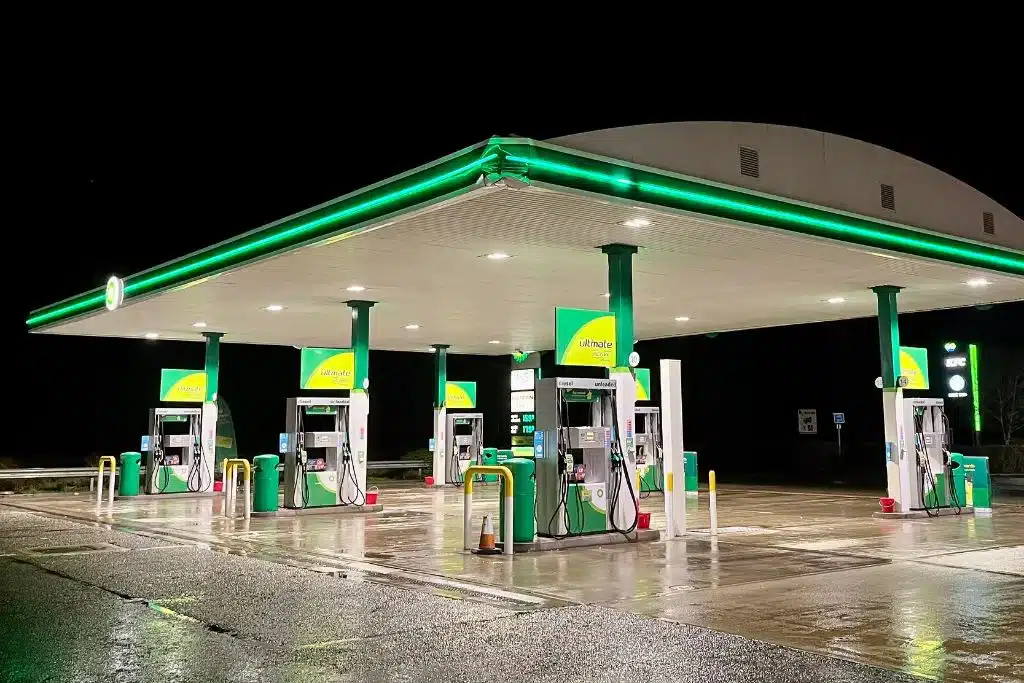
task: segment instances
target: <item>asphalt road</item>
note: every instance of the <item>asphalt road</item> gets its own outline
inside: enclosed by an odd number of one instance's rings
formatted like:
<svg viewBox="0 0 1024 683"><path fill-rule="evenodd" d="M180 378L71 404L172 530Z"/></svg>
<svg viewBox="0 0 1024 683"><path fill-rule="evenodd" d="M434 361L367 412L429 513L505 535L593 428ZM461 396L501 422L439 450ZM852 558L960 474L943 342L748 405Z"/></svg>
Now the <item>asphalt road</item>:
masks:
<svg viewBox="0 0 1024 683"><path fill-rule="evenodd" d="M539 599L502 592L446 590L434 584L370 580L367 575L317 571L273 562L31 513L0 509L0 670L5 681L161 681L480 681L828 681L832 682L920 680L899 673L605 607Z"/></svg>

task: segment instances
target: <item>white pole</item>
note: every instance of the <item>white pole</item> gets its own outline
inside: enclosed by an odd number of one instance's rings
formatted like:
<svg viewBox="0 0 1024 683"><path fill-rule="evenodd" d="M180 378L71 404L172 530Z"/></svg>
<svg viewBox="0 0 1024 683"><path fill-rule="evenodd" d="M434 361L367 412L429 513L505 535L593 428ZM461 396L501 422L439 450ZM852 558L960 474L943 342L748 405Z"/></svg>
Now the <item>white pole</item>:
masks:
<svg viewBox="0 0 1024 683"><path fill-rule="evenodd" d="M682 416L681 377L681 361L672 359L662 359L660 364L661 411L660 416L662 439L665 490L664 501L666 516L666 538L684 536L687 527L686 513L685 471Z"/></svg>
<svg viewBox="0 0 1024 683"><path fill-rule="evenodd" d="M105 461L101 460L98 465L97 492L97 504L98 506L102 504L103 491L104 485L103 474L105 465Z"/></svg>
<svg viewBox="0 0 1024 683"><path fill-rule="evenodd" d="M465 484L464 493L464 549L467 550L472 550L472 533L471 529L472 519L472 483L468 480Z"/></svg>
<svg viewBox="0 0 1024 683"><path fill-rule="evenodd" d="M116 467L112 463L109 475L109 504L113 505L115 494L115 477Z"/></svg>
<svg viewBox="0 0 1024 683"><path fill-rule="evenodd" d="M713 470L709 472L709 501L710 523L710 532L712 536L717 536L717 510L716 477Z"/></svg>
<svg viewBox="0 0 1024 683"><path fill-rule="evenodd" d="M514 554L513 523L513 497L506 495L504 498L504 555L510 556Z"/></svg>
<svg viewBox="0 0 1024 683"><path fill-rule="evenodd" d="M224 512L225 516L229 518L233 516L235 486L234 485L234 465L229 463L226 469L226 475L224 483L225 491L225 507Z"/></svg>
<svg viewBox="0 0 1024 683"><path fill-rule="evenodd" d="M247 521L251 516L251 505L250 486L251 488L249 472L247 469L243 492L245 499L245 506L244 516Z"/></svg>

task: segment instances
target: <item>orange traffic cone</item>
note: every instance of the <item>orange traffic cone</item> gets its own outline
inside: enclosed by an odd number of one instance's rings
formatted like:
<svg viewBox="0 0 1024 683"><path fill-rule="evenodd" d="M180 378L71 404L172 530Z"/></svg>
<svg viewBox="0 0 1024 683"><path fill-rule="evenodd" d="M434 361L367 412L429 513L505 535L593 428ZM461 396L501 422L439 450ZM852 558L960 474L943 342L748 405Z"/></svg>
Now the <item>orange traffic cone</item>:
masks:
<svg viewBox="0 0 1024 683"><path fill-rule="evenodd" d="M490 513L484 515L478 549L474 553L483 555L497 554L501 552L495 545L495 534Z"/></svg>

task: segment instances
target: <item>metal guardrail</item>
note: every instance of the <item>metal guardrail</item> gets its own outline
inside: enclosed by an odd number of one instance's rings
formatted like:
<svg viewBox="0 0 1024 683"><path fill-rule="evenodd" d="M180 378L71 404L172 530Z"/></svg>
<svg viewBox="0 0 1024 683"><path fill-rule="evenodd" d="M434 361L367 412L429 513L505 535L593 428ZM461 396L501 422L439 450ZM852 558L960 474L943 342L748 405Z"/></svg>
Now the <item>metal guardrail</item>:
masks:
<svg viewBox="0 0 1024 683"><path fill-rule="evenodd" d="M0 469L0 480L23 480L50 478L94 478L97 474L97 467L66 467L64 468L40 468ZM430 463L423 461L368 461L367 470L423 469L429 467ZM140 473L145 475L145 467L140 467ZM278 467L279 471L283 471L283 464Z"/></svg>

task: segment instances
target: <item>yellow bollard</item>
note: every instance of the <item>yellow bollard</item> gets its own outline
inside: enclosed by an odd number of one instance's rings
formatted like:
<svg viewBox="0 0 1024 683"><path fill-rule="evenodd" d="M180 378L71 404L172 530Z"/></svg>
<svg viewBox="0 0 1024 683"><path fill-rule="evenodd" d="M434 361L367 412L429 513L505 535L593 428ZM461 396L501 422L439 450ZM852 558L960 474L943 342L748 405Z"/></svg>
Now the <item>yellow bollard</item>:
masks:
<svg viewBox="0 0 1024 683"><path fill-rule="evenodd" d="M710 526L710 532L712 536L717 536L717 512L716 477L715 473L712 469L709 473L709 504Z"/></svg>

